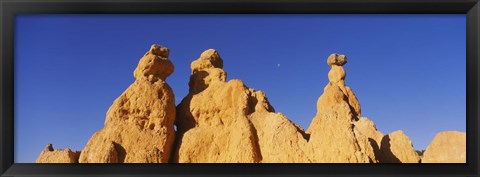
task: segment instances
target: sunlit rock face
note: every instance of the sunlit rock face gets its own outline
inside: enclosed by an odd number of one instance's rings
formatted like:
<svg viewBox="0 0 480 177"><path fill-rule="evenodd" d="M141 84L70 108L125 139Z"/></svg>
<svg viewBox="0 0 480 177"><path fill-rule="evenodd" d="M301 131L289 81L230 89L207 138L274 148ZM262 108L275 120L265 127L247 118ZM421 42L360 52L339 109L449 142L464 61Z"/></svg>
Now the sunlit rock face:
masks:
<svg viewBox="0 0 480 177"><path fill-rule="evenodd" d="M59 149L55 150L52 144L48 144L43 150L39 156L36 160L36 163L78 163L79 156L81 152L77 151L73 152L72 150L68 148L64 149Z"/></svg>
<svg viewBox="0 0 480 177"><path fill-rule="evenodd" d="M240 80L235 80L226 81L227 74L223 69L223 60L215 49L210 49L203 52L198 59L192 62L191 67L192 73L189 84L189 93L177 107L177 116L176 123L178 130L178 141L174 161L183 163L188 162L307 162L308 160L302 149L305 143L303 130L281 114L277 114L266 98L265 93L249 88Z"/></svg>
<svg viewBox="0 0 480 177"><path fill-rule="evenodd" d="M366 117L361 117L359 120L354 122L354 133L358 140L358 144L359 144L361 149L364 149L367 155L371 160L371 161L375 163L379 163L381 158L380 147L381 141L384 135L378 130L377 130L376 126L373 121L370 120Z"/></svg>
<svg viewBox="0 0 480 177"><path fill-rule="evenodd" d="M351 89L345 85L345 80L346 72L342 66L347 63L347 56L339 54L331 54L327 60L327 64L331 67L328 74L329 82L325 88L323 93L318 100L317 105L317 113L306 132L311 135L306 148L312 162L339 163L366 163L376 161L376 159L370 159L367 153L367 148L362 149L359 143L359 139L355 136L353 123L359 119L360 113L360 106L356 97Z"/></svg>
<svg viewBox="0 0 480 177"><path fill-rule="evenodd" d="M381 155L379 160L384 163L420 163L420 158L413 147L412 143L404 132L399 130L384 136L381 141L380 146Z"/></svg>
<svg viewBox="0 0 480 177"><path fill-rule="evenodd" d="M466 163L466 132L450 131L444 131L446 132L441 132L437 134L429 145L426 149L423 155L421 162L424 163Z"/></svg>
<svg viewBox="0 0 480 177"><path fill-rule="evenodd" d="M235 79L227 81L227 73L223 68L224 62L217 50L209 49L200 54L199 58L193 61L190 66L189 94L176 106L173 91L165 81L174 71L174 66L168 58L170 50L155 43L140 60L134 72L135 81L115 100L107 112L103 128L93 134L82 151L74 152L68 148L55 150L51 144L47 145L36 160L37 163L165 163L169 162L180 163L236 163L406 163L457 162L462 163L466 162L466 133L452 131L439 133L428 147L421 160L407 135L401 130L385 135L379 131L373 121L361 116L361 108L358 100L352 89L345 84L346 72L343 67L347 62L347 56L340 54L331 54L327 59L329 83L325 87L317 102L317 112L306 131L273 108L264 92L247 87L241 80Z"/></svg>
<svg viewBox="0 0 480 177"><path fill-rule="evenodd" d="M162 163L169 162L173 147L175 135L174 128L174 124L176 113L174 95L172 90L166 82L166 78L174 72L174 67L168 58L169 54L169 50L161 45L154 44L140 60L137 67L134 72L135 81L115 100L107 112L104 127L93 135L83 150L79 160L80 163Z"/></svg>

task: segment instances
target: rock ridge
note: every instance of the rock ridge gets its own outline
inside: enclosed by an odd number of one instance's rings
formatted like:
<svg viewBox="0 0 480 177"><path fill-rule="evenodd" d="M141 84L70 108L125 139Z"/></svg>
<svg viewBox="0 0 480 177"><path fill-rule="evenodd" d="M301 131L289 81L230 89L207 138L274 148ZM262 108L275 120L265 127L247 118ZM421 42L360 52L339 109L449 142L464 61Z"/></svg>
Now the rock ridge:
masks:
<svg viewBox="0 0 480 177"><path fill-rule="evenodd" d="M169 60L170 49L154 43L140 60L133 73L135 80L113 103L107 111L103 128L93 134L82 151L72 151L68 148L55 150L51 144L46 145L35 163L223 163L420 163L465 162L465 133L452 131L439 133L432 141L422 158L415 152L412 143L404 132L399 130L385 135L379 131L373 121L366 117L361 117L361 106L352 89L345 84L346 72L343 67L347 62L347 55L333 53L327 57L327 64L330 69L328 73L328 81L316 103L317 112L306 131L301 127L290 120L284 114L276 111L263 91L250 88L242 81L238 79L227 80L227 72L223 69L224 61L216 49L207 49L190 65L191 73L188 84L189 92L176 106L174 92L165 80L174 72L174 64Z"/></svg>

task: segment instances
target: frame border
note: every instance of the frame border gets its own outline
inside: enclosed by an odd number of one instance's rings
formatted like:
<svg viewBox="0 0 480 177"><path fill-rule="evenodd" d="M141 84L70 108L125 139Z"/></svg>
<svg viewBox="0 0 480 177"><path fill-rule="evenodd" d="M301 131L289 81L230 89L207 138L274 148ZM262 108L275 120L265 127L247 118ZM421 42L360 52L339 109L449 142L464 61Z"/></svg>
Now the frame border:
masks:
<svg viewBox="0 0 480 177"><path fill-rule="evenodd" d="M301 0L263 0L259 1L247 0L241 2L236 0L128 0L45 0L41 1L29 0L0 0L0 39L1 43L0 52L1 59L0 82L2 86L0 90L1 105L0 110L0 173L2 177L21 176L133 176L214 176L218 175L234 177L247 175L252 176L351 176L441 176L480 176L479 167L479 112L479 71L480 13L479 0L438 0L434 2L426 0ZM73 165L63 164L14 164L14 40L15 14L22 14L284 14L386 14L466 14L466 37L467 46L466 53L467 59L466 63L467 125L467 164L462 164L320 164L168 164L77 164Z"/></svg>

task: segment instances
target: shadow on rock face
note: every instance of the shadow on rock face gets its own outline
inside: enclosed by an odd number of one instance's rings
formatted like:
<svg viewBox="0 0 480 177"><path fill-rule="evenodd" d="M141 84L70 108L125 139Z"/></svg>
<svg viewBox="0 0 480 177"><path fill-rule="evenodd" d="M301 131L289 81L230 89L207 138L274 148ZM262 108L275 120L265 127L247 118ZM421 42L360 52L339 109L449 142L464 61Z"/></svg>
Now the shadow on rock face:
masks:
<svg viewBox="0 0 480 177"><path fill-rule="evenodd" d="M401 163L401 161L395 156L391 150L390 138L389 135L387 135L383 137L381 142L380 151L381 155L380 162L385 163Z"/></svg>
<svg viewBox="0 0 480 177"><path fill-rule="evenodd" d="M125 162L126 152L125 148L121 145L115 142L113 142L115 149L118 154L118 163L123 163Z"/></svg>
<svg viewBox="0 0 480 177"><path fill-rule="evenodd" d="M382 158L382 153L378 144L374 139L370 138L368 138L368 140L374 152L375 156L379 162L382 162L380 158L381 156Z"/></svg>
<svg viewBox="0 0 480 177"><path fill-rule="evenodd" d="M199 93L206 89L208 86L205 79L209 76L209 73L206 71L197 71L190 77L189 86L189 93L190 95L194 95Z"/></svg>

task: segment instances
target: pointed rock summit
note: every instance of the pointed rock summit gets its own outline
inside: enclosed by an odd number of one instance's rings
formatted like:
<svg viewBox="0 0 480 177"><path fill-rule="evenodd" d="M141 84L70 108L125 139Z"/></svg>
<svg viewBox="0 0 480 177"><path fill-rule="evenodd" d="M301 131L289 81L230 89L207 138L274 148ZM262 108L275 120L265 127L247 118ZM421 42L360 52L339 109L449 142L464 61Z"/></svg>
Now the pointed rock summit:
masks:
<svg viewBox="0 0 480 177"><path fill-rule="evenodd" d="M360 147L359 140L354 133L354 127L353 123L360 117L360 106L356 97L351 89L345 85L345 80L346 73L342 66L347 63L347 56L339 54L331 54L326 61L330 68L328 75L330 81L324 89L324 93L320 97L317 102L317 114L313 119L307 131L310 136L308 144L309 153L313 162L342 163L367 163L375 160L368 158L366 151Z"/></svg>
<svg viewBox="0 0 480 177"><path fill-rule="evenodd" d="M79 155L80 155L80 151L76 151L74 152L69 149L69 148L57 150L54 150L52 144L48 144L44 149L36 160L36 163L78 163Z"/></svg>
<svg viewBox="0 0 480 177"><path fill-rule="evenodd" d="M441 132L436 135L423 154L422 163L466 163L466 132L450 131L445 132Z"/></svg>
<svg viewBox="0 0 480 177"><path fill-rule="evenodd" d="M329 80L317 102L317 112L307 130L294 123L281 113L275 111L264 92L247 87L241 80L235 79L227 81L227 73L223 70L224 61L216 50L209 49L200 54L199 58L190 63L191 73L189 83L189 92L176 107L174 93L165 80L174 72L174 67L169 58L169 48L154 44L140 60L133 73L135 80L113 103L107 112L103 128L94 134L81 152L74 152L69 149L54 150L52 145L48 144L36 160L37 163L165 163L169 162L182 163L341 163L419 163L420 159L407 135L400 130L385 135L379 131L373 121L361 116L361 108L358 100L351 88L345 85L346 72L343 67L347 62L347 56L340 54L331 54L327 59L327 63L330 68L328 75ZM437 135L425 152L422 162L466 162L466 134L459 132L442 132Z"/></svg>
<svg viewBox="0 0 480 177"><path fill-rule="evenodd" d="M398 130L387 135L383 137L381 141L380 150L382 154L380 161L384 163L420 163L420 158L413 147L412 143L402 130Z"/></svg>
<svg viewBox="0 0 480 177"><path fill-rule="evenodd" d="M177 117L176 122L179 138L177 144L174 161L183 163L188 162L303 162L308 160L302 149L302 143L306 143L303 133L300 127L294 124L281 114L276 114L263 92L248 88L241 80L231 80L226 82L227 75L223 68L223 61L217 51L210 49L203 52L198 59L192 62L191 67L192 73L189 84L190 92L177 107Z"/></svg>
<svg viewBox="0 0 480 177"><path fill-rule="evenodd" d="M169 50L161 45L154 44L140 60L137 67L134 72L135 82L132 84L116 99L107 112L104 127L93 135L81 153L79 163L163 163L168 162L172 152L175 135L174 129L175 113L175 103L173 91L166 82L166 78L174 72L174 66L168 58L169 54Z"/></svg>

